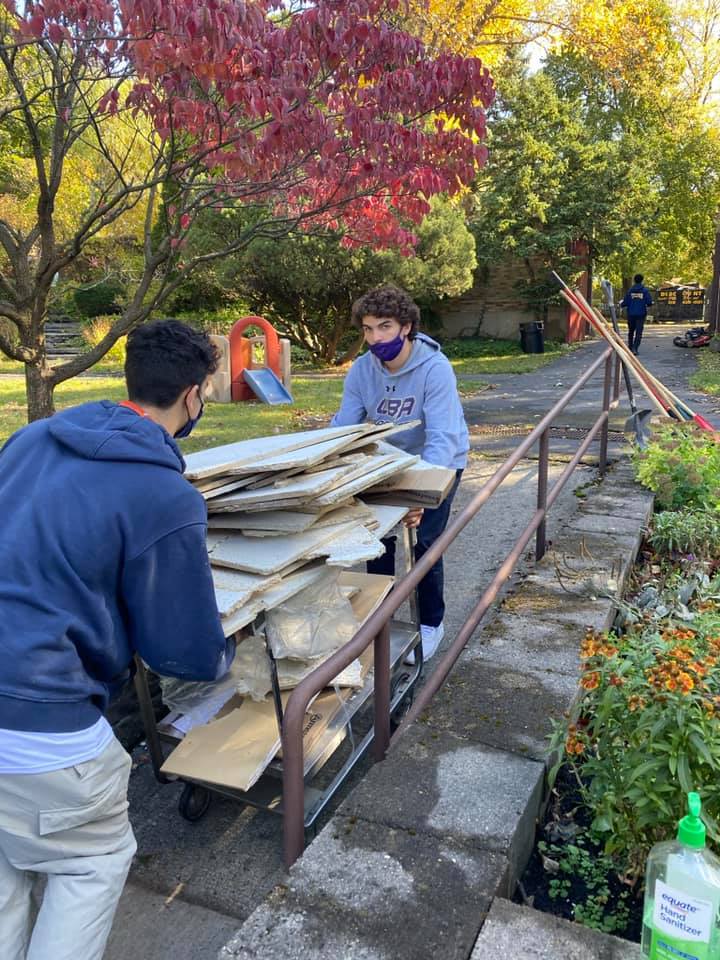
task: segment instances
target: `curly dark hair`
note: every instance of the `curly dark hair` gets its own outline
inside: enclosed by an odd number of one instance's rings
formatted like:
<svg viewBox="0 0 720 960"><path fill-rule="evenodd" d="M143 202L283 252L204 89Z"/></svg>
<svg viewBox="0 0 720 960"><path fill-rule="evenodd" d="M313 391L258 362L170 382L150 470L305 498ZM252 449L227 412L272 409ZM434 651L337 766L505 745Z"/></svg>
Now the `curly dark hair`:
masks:
<svg viewBox="0 0 720 960"><path fill-rule="evenodd" d="M126 357L124 369L129 399L138 403L145 403L164 409L171 407L184 390L195 385L201 385L206 378L217 370L219 359L218 352L207 335L176 319L166 319L143 324L131 332L127 338Z"/></svg>
<svg viewBox="0 0 720 960"><path fill-rule="evenodd" d="M352 307L351 323L361 330L363 318L369 316L380 318L391 318L396 320L402 325L411 324L409 339L413 339L417 332L420 319L420 310L407 292L391 283L373 289L355 301Z"/></svg>

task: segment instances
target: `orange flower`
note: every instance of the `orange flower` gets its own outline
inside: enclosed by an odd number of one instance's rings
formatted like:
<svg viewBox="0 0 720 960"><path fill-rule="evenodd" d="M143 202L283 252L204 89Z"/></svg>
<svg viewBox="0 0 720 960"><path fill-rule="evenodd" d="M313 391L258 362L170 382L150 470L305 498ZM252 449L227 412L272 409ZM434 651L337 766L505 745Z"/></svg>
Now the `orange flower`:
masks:
<svg viewBox="0 0 720 960"><path fill-rule="evenodd" d="M584 675L580 682L582 687L587 690L594 690L599 686L600 680L600 673L597 671L593 671Z"/></svg>
<svg viewBox="0 0 720 960"><path fill-rule="evenodd" d="M646 704L646 702L644 698L638 695L632 695L628 700L628 708L630 712L643 709Z"/></svg>
<svg viewBox="0 0 720 960"><path fill-rule="evenodd" d="M582 659L589 659L593 657L597 654L600 647L596 640L588 637L581 642L580 655Z"/></svg>
<svg viewBox="0 0 720 960"><path fill-rule="evenodd" d="M618 687L622 686L626 682L622 678L615 674L612 674L609 681L610 685Z"/></svg>
<svg viewBox="0 0 720 960"><path fill-rule="evenodd" d="M678 678L679 685L682 693L687 694L694 688L695 684L693 678L687 673L681 672Z"/></svg>
<svg viewBox="0 0 720 960"><path fill-rule="evenodd" d="M671 692L674 692L678 687L677 681L673 678L668 678L665 682L665 688Z"/></svg>
<svg viewBox="0 0 720 960"><path fill-rule="evenodd" d="M669 651L669 656L673 657L678 660L685 661L692 659L692 653L686 648L678 646Z"/></svg>
<svg viewBox="0 0 720 960"><path fill-rule="evenodd" d="M585 747L583 743L574 736L569 736L565 742L565 749L568 755L573 755L571 754L580 755L584 752Z"/></svg>

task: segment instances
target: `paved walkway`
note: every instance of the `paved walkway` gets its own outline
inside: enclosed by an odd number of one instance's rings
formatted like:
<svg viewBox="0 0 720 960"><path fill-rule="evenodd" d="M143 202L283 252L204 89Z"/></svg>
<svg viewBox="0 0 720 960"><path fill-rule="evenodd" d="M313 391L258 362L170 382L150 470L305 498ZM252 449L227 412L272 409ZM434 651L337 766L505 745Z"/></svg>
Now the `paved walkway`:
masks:
<svg viewBox="0 0 720 960"><path fill-rule="evenodd" d="M196 824L186 823L175 810L180 787L156 784L143 750L137 750L130 788L131 816L138 839L138 855L115 922L106 960L122 960L134 954L145 960L214 958L216 951L284 876L281 855L281 824L278 818L218 798L205 818ZM601 351L601 344L589 343L534 374L494 376L495 389L465 403L476 449L455 506L459 509L496 469L503 442L510 449L518 443L517 436L494 438L487 427L526 427L536 422ZM535 464L527 461L518 467L483 511L481 520L465 530L449 554L447 566L447 639L453 637L532 512L534 502ZM710 418L720 423L720 402L697 397L686 390L687 375L696 367L694 354L671 346L676 327L650 328L643 345L643 359L660 378ZM586 425L597 415L602 375L583 392L561 424L570 430ZM549 536L575 514L578 505L570 486L559 500L549 526ZM621 393L621 408L613 414L612 429L620 433L628 408ZM584 466L575 475L573 484L581 484L594 477L594 471ZM551 473L558 476L563 464L553 464ZM556 442L570 445L560 436Z"/></svg>
<svg viewBox="0 0 720 960"><path fill-rule="evenodd" d="M464 404L476 449L488 456L505 456L518 444L518 436L529 431L604 349L604 342L596 340L583 343L574 351L533 373L496 375L490 379L494 387ZM646 327L639 358L646 367L671 390L714 424L720 427L720 397L710 397L688 388L688 380L697 367L697 350L676 348L671 340L686 329L686 325L654 324ZM551 443L551 452L566 453L577 448L577 438L568 435L578 428L586 426L599 412L603 378L602 368L576 396L560 418ZM621 379L620 404L610 415L610 430L617 444L621 443L625 422L630 412L624 384ZM632 379L638 409L653 407L637 381Z"/></svg>

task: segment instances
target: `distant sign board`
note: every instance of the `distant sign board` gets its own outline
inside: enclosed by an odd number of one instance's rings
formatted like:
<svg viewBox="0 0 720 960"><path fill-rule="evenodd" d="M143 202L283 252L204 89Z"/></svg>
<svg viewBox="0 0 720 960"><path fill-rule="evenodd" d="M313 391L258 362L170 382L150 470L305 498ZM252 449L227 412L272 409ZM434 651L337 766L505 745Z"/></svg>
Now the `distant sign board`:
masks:
<svg viewBox="0 0 720 960"><path fill-rule="evenodd" d="M702 319L705 299L705 289L698 287L670 286L658 289L654 297L656 306L650 309L656 320L678 321Z"/></svg>

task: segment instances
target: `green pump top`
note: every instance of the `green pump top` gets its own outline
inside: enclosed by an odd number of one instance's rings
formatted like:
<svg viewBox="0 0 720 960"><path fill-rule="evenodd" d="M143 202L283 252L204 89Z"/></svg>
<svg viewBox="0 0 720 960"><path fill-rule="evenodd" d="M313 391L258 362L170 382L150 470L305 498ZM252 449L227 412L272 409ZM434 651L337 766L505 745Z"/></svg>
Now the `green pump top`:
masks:
<svg viewBox="0 0 720 960"><path fill-rule="evenodd" d="M700 818L701 806L701 800L699 794L691 791L687 796L689 814L682 818L678 825L677 840L686 846L697 849L705 847L706 839L706 831L705 826Z"/></svg>

